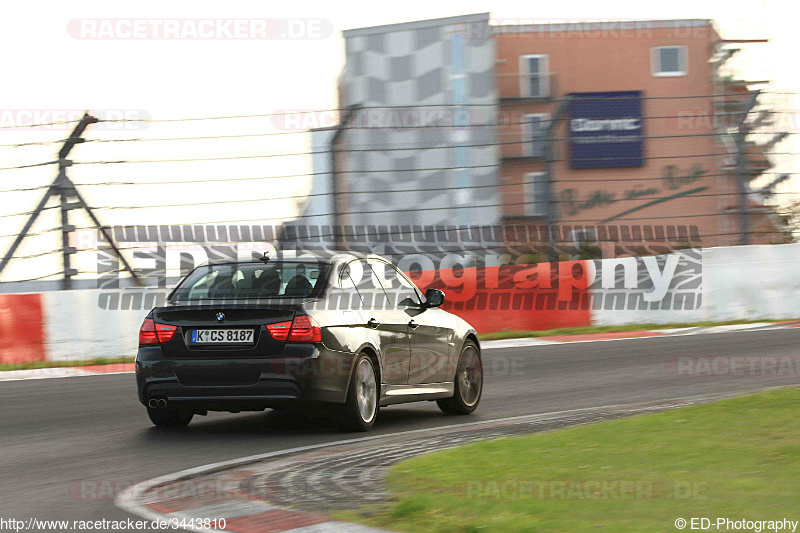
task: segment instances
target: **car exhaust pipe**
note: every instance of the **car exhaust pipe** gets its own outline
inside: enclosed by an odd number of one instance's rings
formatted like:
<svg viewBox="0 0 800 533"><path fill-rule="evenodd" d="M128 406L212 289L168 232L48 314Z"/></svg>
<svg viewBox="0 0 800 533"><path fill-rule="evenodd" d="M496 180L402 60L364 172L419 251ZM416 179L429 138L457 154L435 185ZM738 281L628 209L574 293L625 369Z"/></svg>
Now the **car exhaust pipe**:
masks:
<svg viewBox="0 0 800 533"><path fill-rule="evenodd" d="M167 403L166 399L162 398L153 398L148 401L148 406L153 409L157 408L161 409L166 408Z"/></svg>

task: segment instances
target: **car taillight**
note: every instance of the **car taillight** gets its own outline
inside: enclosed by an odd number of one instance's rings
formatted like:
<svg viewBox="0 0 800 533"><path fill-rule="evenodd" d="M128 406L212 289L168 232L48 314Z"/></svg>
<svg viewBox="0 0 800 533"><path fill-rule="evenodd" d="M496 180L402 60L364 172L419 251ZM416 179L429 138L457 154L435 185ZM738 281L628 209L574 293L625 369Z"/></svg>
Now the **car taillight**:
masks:
<svg viewBox="0 0 800 533"><path fill-rule="evenodd" d="M174 326L162 324L156 324L152 318L146 318L141 326L139 334L139 345L152 345L171 341L178 327Z"/></svg>
<svg viewBox="0 0 800 533"><path fill-rule="evenodd" d="M321 342L321 329L313 323L311 317L305 315L301 315L294 318L288 338L288 342Z"/></svg>
<svg viewBox="0 0 800 533"><path fill-rule="evenodd" d="M169 342L173 337L177 329L177 326L171 325L159 324L155 324L155 327L158 338L161 343Z"/></svg>
<svg viewBox="0 0 800 533"><path fill-rule="evenodd" d="M269 333L275 340L284 341L287 339L292 322L282 322L280 323L270 324L266 326Z"/></svg>
<svg viewBox="0 0 800 533"><path fill-rule="evenodd" d="M321 342L321 330L312 320L309 316L305 315L295 316L293 322L284 322L266 325L267 329L272 337L276 340L291 342Z"/></svg>
<svg viewBox="0 0 800 533"><path fill-rule="evenodd" d="M154 321L150 318L146 318L143 323L140 329L139 336L139 346L146 345L158 344L159 342L158 338L156 334Z"/></svg>

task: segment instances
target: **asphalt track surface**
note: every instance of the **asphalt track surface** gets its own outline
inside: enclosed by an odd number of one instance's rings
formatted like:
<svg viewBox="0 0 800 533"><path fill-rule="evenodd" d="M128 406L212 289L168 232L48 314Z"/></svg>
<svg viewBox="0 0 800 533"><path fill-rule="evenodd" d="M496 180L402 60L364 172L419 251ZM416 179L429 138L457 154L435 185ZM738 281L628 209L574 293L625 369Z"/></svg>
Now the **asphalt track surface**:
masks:
<svg viewBox="0 0 800 533"><path fill-rule="evenodd" d="M266 413L213 413L206 417L196 417L185 431L164 431L152 427L136 397L133 374L0 382L0 518L59 520L120 520L131 516L114 506L112 493L87 494L85 480L93 480L89 487L119 487L185 469L255 454L363 436L340 432L326 420ZM671 358L731 356L800 357L800 328L781 329L494 349L484 351L485 389L479 410L470 417L445 417L431 401L383 408L371 434L386 434L458 423L592 407L755 390L800 382L797 373L779 376L677 375L669 371Z"/></svg>

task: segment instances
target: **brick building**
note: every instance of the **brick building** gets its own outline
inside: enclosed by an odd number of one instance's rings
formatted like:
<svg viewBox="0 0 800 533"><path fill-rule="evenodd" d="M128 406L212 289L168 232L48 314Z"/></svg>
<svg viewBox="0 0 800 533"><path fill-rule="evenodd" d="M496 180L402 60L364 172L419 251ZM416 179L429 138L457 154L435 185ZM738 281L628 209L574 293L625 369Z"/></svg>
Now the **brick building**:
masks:
<svg viewBox="0 0 800 533"><path fill-rule="evenodd" d="M501 177L505 223L555 222L569 226L609 224L696 226L705 246L740 243L741 191L738 187L736 145L729 131L748 101L747 83L724 78L726 51L735 43L723 41L708 19L494 26L496 52L501 148ZM749 242L784 242L785 238L755 195L747 192ZM747 143L744 165L749 182L771 167L761 148Z"/></svg>
<svg viewBox="0 0 800 533"><path fill-rule="evenodd" d="M739 80L726 64L740 43L723 40L708 19L517 25L492 25L488 13L344 31L346 62L339 85L340 121L328 134L332 156L321 164L315 163L315 176L330 181L334 225L507 225L530 224L561 228L560 238L576 241L593 239L599 224L694 227L704 246L787 242L779 221L763 201L771 190L750 185L772 167L766 154L772 146L754 144L738 124L753 124L753 85ZM675 234L673 242L685 242L686 234Z"/></svg>

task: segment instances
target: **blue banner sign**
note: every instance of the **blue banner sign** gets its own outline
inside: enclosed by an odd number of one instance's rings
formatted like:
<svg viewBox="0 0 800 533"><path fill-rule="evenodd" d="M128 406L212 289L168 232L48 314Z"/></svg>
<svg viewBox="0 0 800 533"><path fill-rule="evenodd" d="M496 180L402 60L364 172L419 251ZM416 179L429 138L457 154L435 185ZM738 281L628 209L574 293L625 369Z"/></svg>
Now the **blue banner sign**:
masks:
<svg viewBox="0 0 800 533"><path fill-rule="evenodd" d="M642 117L641 91L570 93L568 131L570 150L570 167L576 169L634 167L643 166L643 158L644 144L643 140L644 124Z"/></svg>

